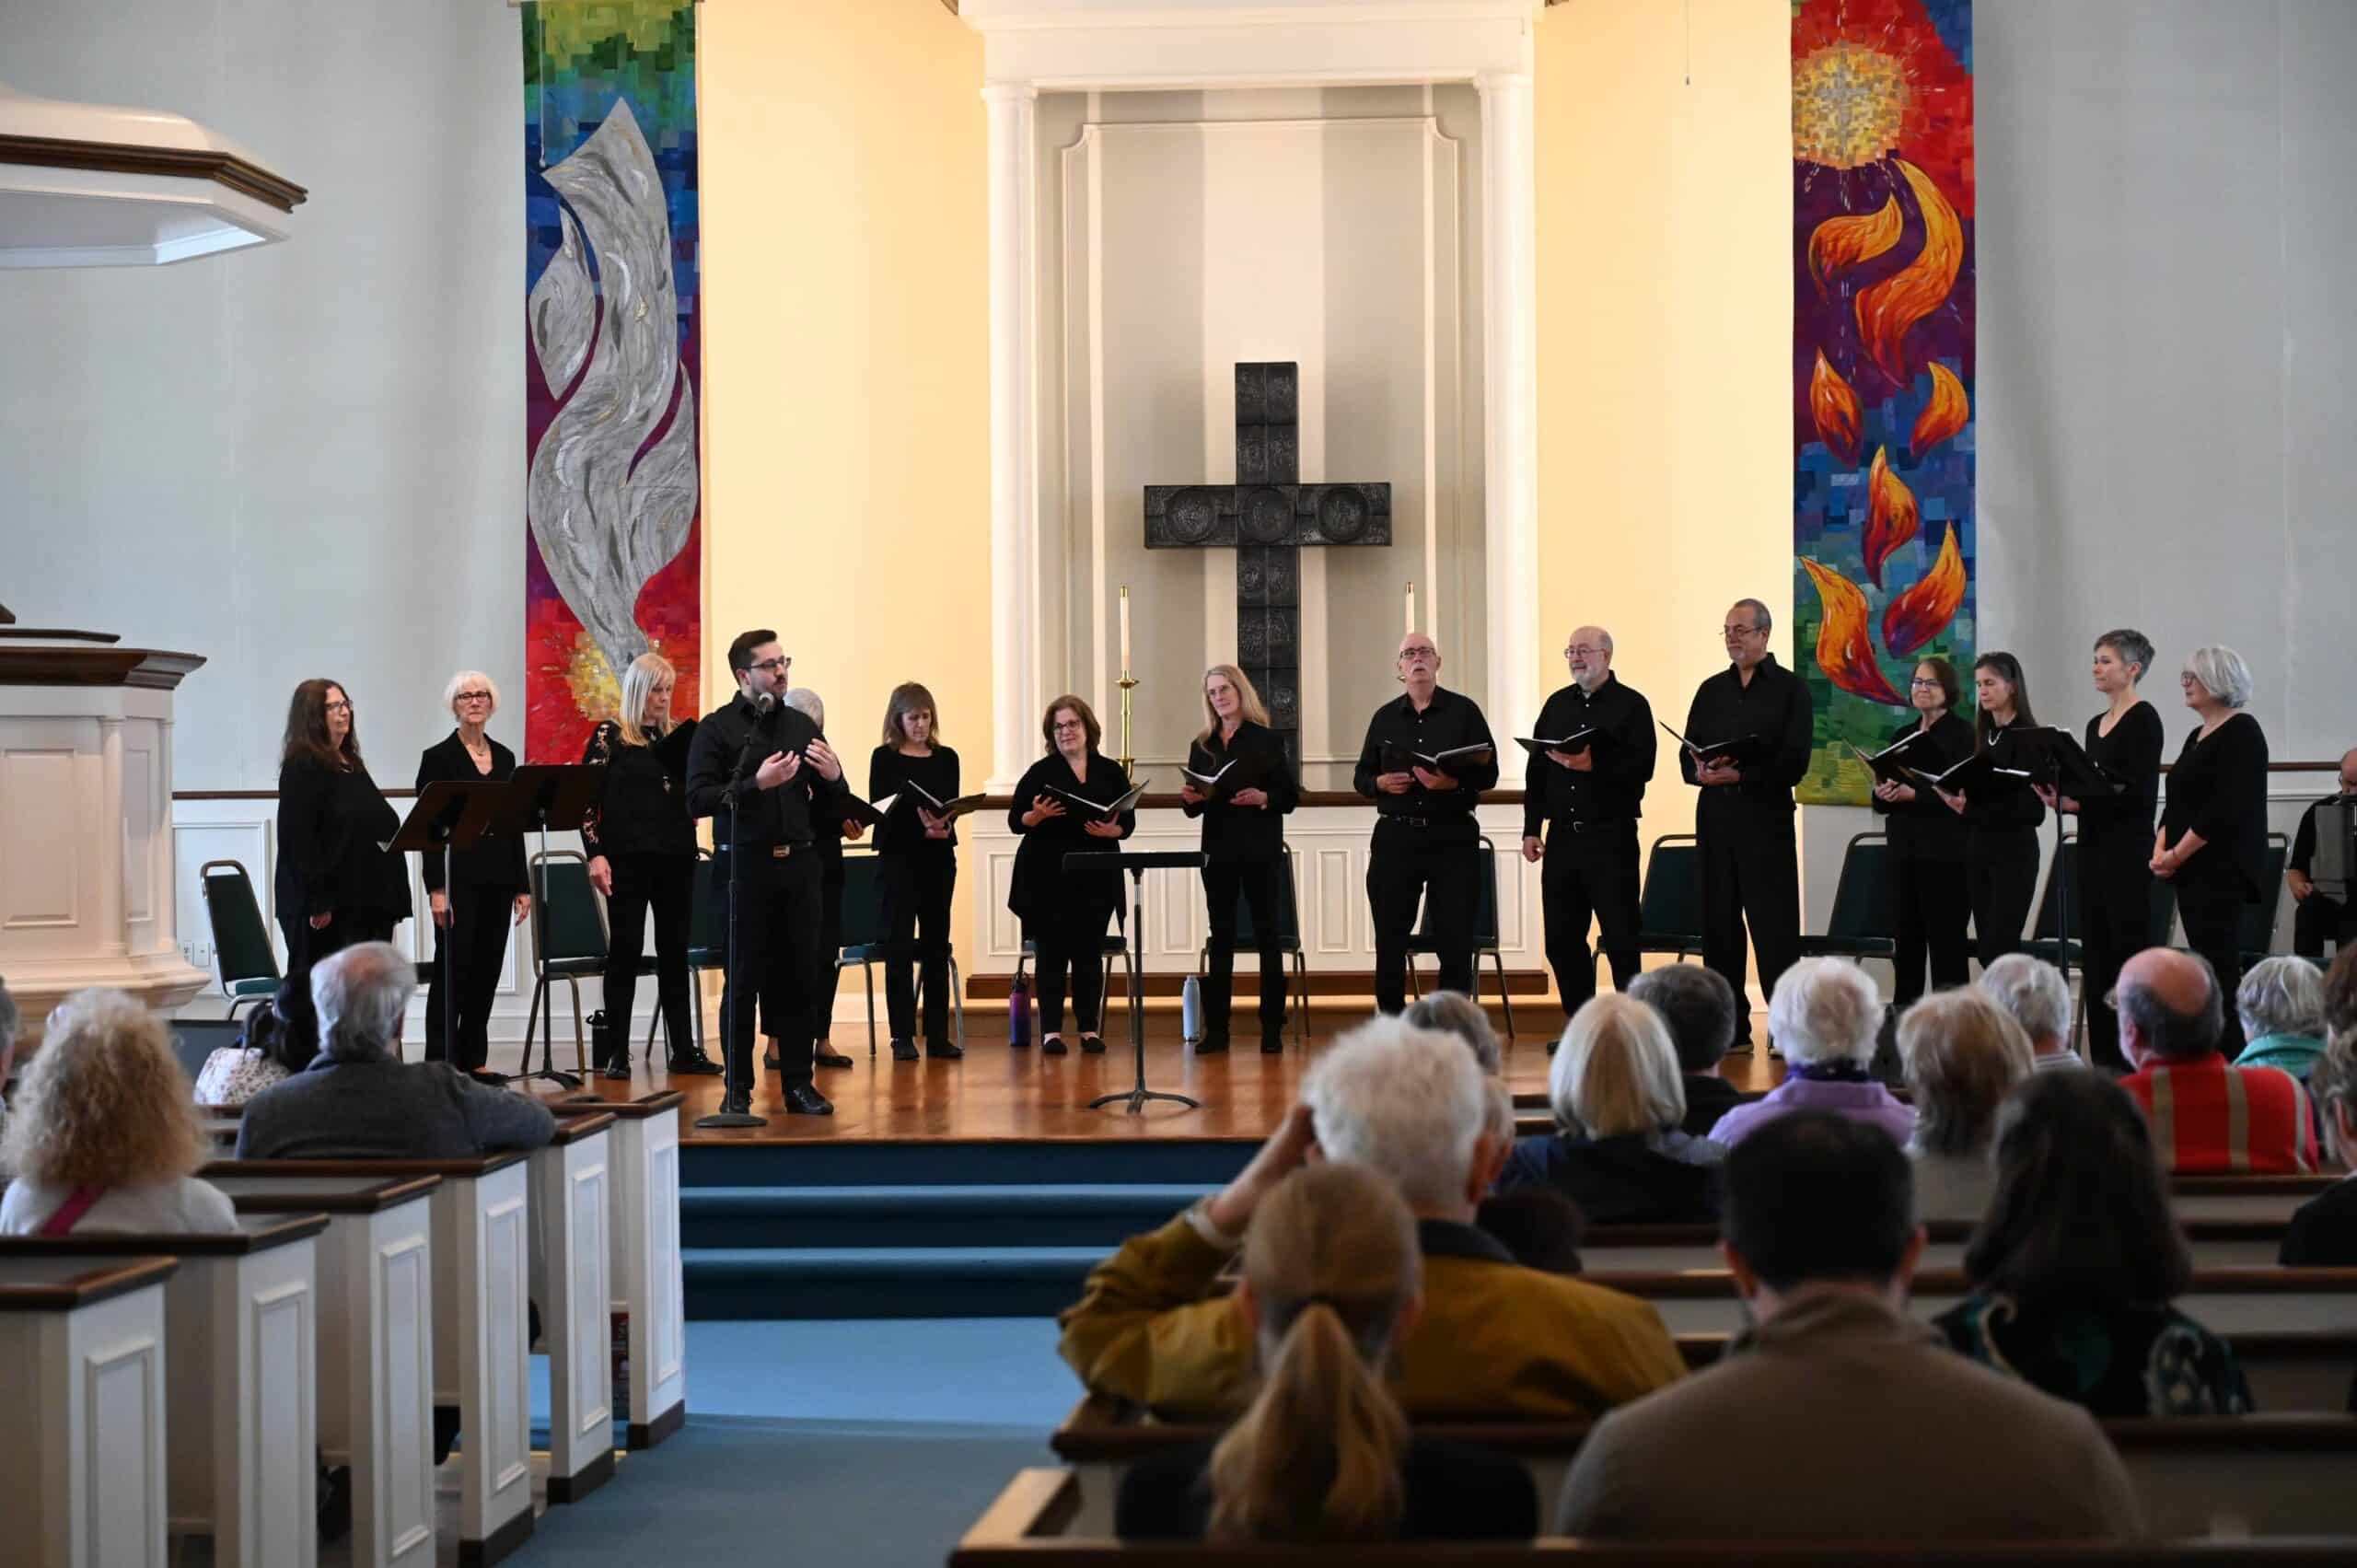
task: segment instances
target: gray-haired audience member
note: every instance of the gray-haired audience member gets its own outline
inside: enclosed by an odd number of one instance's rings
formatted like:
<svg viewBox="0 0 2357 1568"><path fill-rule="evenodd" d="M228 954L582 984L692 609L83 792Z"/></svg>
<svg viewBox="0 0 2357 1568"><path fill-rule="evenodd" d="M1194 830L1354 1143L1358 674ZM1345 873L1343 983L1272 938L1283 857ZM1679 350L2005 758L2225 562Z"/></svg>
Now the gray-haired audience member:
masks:
<svg viewBox="0 0 2357 1568"><path fill-rule="evenodd" d="M1415 1000L1401 1016L1412 1026L1453 1034L1466 1042L1484 1074L1495 1077L1503 1072L1503 1055L1500 1042L1484 1009L1465 993L1452 991L1435 991Z"/></svg>
<svg viewBox="0 0 2357 1568"><path fill-rule="evenodd" d="M2324 977L2305 958L2276 955L2261 961L2246 975L2236 993L2235 1005L2247 1043L2235 1060L2238 1066L2277 1067L2306 1084L2326 1043Z"/></svg>
<svg viewBox="0 0 2357 1568"><path fill-rule="evenodd" d="M2072 1001L2068 981L2059 969L2027 954L2014 953L2001 957L1982 971L1979 983L1983 993L2020 1026L2032 1043L2034 1070L2084 1067L2085 1063L2071 1047Z"/></svg>
<svg viewBox="0 0 2357 1568"><path fill-rule="evenodd" d="M2000 1108L2013 1089L2034 1072L2031 1041L2015 1019L1989 997L1963 987L1921 998L1902 1016L1898 1027L1898 1048L1914 1099L1917 1125L1906 1151L1914 1163L1916 1216L1921 1221L1980 1220L1996 1183L1991 1156Z"/></svg>
<svg viewBox="0 0 2357 1568"><path fill-rule="evenodd" d="M2277 1260L2284 1267L2357 1267L2357 1031L2336 1035L2313 1068L2308 1086L2336 1158L2353 1172L2296 1209L2286 1230ZM2346 968L2357 949L2344 949L2340 962Z"/></svg>
<svg viewBox="0 0 2357 1568"><path fill-rule="evenodd" d="M1924 1241L1912 1218L1909 1162L1883 1132L1833 1113L1801 1110L1755 1130L1730 1156L1723 1251L1754 1321L1736 1343L1743 1351L1602 1419L1581 1446L1562 1493L1556 1533L1601 1539L1836 1541L2134 1539L2142 1528L2135 1495L2120 1460L2089 1413L1955 1355L1908 1315L1905 1296ZM1805 1455L1805 1464L1725 1468L1698 1485L1695 1456L1728 1452Z"/></svg>
<svg viewBox="0 0 2357 1568"><path fill-rule="evenodd" d="M1738 1106L1755 1102L1760 1096L1743 1093L1716 1070L1733 1042L1738 1021L1736 999L1726 978L1706 965L1679 963L1647 970L1634 978L1626 993L1659 1013L1668 1027L1683 1079L1687 1108L1679 1130L1698 1137L1707 1137L1722 1117Z"/></svg>
<svg viewBox="0 0 2357 1568"><path fill-rule="evenodd" d="M537 1148L550 1142L555 1124L548 1109L518 1094L484 1086L439 1063L402 1063L399 1050L403 1016L418 981L414 969L390 943L358 944L320 961L311 971L311 991L320 1033L321 1051L305 1071L258 1094L246 1105L237 1151L238 1158L459 1158L495 1150Z"/></svg>
<svg viewBox="0 0 2357 1568"><path fill-rule="evenodd" d="M2223 1013L2220 986L2212 965L2200 954L2149 947L2124 964L2114 992L2123 1051L2137 1070L2119 1081L2144 1111L2165 1170L2181 1173L2298 1174L2316 1168L2316 1131L2300 1081L2276 1069L2232 1065L2222 1053Z"/></svg>
<svg viewBox="0 0 2357 1568"><path fill-rule="evenodd" d="M1859 965L1841 958L1813 958L1794 962L1779 978L1770 1000L1770 1034L1785 1056L1789 1071L1783 1083L1756 1102L1726 1112L1708 1136L1730 1148L1771 1120L1801 1109L1823 1109L1879 1126L1897 1144L1904 1144L1914 1132L1915 1112L1868 1074L1884 1013L1880 991Z"/></svg>

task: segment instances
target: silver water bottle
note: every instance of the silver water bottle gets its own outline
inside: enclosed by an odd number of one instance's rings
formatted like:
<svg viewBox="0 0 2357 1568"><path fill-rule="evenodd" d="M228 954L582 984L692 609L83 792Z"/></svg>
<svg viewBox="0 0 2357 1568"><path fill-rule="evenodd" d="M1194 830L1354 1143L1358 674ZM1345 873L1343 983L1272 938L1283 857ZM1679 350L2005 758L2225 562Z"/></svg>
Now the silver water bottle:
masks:
<svg viewBox="0 0 2357 1568"><path fill-rule="evenodd" d="M1202 1001L1199 976L1187 975L1182 985L1182 1034L1185 1044L1191 1048L1203 1040Z"/></svg>

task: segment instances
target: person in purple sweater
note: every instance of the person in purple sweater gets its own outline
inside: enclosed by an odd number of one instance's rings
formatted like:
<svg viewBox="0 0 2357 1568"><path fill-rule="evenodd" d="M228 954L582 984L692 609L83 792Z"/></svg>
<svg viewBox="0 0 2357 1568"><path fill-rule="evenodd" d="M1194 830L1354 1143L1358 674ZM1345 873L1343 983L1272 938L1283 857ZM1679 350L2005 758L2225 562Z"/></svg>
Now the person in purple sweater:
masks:
<svg viewBox="0 0 2357 1568"><path fill-rule="evenodd" d="M1867 1074L1884 1010L1878 988L1857 964L1840 958L1815 958L1794 963L1780 976L1770 1001L1770 1032L1786 1060L1788 1074L1783 1083L1759 1101L1733 1109L1715 1124L1709 1138L1730 1148L1768 1121L1795 1109L1821 1109L1880 1127L1903 1147L1914 1132L1915 1113Z"/></svg>

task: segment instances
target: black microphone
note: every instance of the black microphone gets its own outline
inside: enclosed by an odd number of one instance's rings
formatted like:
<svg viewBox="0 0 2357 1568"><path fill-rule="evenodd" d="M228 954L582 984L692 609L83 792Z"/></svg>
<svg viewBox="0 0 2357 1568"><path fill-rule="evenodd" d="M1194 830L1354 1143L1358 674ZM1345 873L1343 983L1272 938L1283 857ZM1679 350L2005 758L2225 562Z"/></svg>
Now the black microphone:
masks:
<svg viewBox="0 0 2357 1568"><path fill-rule="evenodd" d="M730 783L723 794L723 798L734 813L739 790L749 782L748 766L752 761L756 745L764 738L757 727L749 731L731 771ZM772 712L777 706L777 699L772 692L760 691L747 694L757 720Z"/></svg>
<svg viewBox="0 0 2357 1568"><path fill-rule="evenodd" d="M752 694L751 704L757 716L765 715L774 709L777 704L777 697L772 692L764 691Z"/></svg>

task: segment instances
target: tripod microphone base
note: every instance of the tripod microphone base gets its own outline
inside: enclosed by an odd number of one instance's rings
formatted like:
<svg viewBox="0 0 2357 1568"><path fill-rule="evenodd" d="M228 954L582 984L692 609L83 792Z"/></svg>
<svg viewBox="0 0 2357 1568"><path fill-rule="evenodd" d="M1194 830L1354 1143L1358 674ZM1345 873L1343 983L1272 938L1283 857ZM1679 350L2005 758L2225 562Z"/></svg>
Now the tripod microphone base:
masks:
<svg viewBox="0 0 2357 1568"><path fill-rule="evenodd" d="M1153 1100L1171 1101L1190 1109L1201 1109L1200 1102L1185 1096L1174 1093L1150 1090L1140 1086L1131 1090L1104 1095L1089 1102L1087 1109L1096 1109L1111 1104L1126 1102L1127 1114L1142 1114L1145 1102Z"/></svg>
<svg viewBox="0 0 2357 1568"><path fill-rule="evenodd" d="M536 1079L548 1079L567 1089L578 1089L581 1086L581 1079L578 1075L551 1067L544 1067L539 1070L507 1076L506 1081L510 1086Z"/></svg>
<svg viewBox="0 0 2357 1568"><path fill-rule="evenodd" d="M769 1119L748 1112L715 1111L697 1119L693 1125L700 1129L737 1129L767 1126Z"/></svg>

